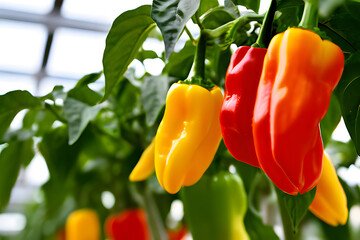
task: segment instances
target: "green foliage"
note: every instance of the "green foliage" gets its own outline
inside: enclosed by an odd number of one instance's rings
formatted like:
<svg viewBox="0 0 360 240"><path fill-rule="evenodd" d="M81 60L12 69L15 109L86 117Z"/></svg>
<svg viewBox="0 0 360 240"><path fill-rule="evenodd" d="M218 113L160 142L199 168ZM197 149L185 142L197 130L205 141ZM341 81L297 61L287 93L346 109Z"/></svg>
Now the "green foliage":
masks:
<svg viewBox="0 0 360 240"><path fill-rule="evenodd" d="M146 115L146 122L148 126L152 126L155 122L160 111L165 104L166 96L168 88L169 88L168 83L168 79L165 75L160 77L147 77L145 78L142 86L141 101L145 111Z"/></svg>
<svg viewBox="0 0 360 240"><path fill-rule="evenodd" d="M357 151L360 156L360 116L359 118L360 110L360 97L359 93L360 89L360 70L359 66L360 62L360 52L358 51L350 56L346 61L342 77L335 91L335 92L339 99L341 110L346 126L353 141L357 150Z"/></svg>
<svg viewBox="0 0 360 240"><path fill-rule="evenodd" d="M276 187L275 188L279 200L279 204L283 204L284 205L289 218L291 222L292 231L295 233L298 231L298 227L301 221L305 215L315 196L316 191L316 187L310 191L304 194L292 195L287 194L282 191ZM284 222L284 217L283 220Z"/></svg>
<svg viewBox="0 0 360 240"><path fill-rule="evenodd" d="M327 113L320 123L320 129L324 147L326 147L327 144L330 140L333 132L337 126L341 119L341 111L339 103L335 95L332 95Z"/></svg>
<svg viewBox="0 0 360 240"><path fill-rule="evenodd" d="M106 41L106 45L103 57L103 63L105 78L105 99L109 96L113 88L121 81L122 77L131 61L135 58L139 49L149 33L155 26L150 15L150 6L142 6L136 9L128 11L120 15L114 22L108 34Z"/></svg>
<svg viewBox="0 0 360 240"><path fill-rule="evenodd" d="M24 109L35 108L40 106L41 102L36 98L32 96L29 92L17 90L18 91L12 91L0 96L0 138L2 138L6 131L9 127L12 121L17 114L19 112Z"/></svg>
<svg viewBox="0 0 360 240"><path fill-rule="evenodd" d="M33 96L27 91L12 91L0 96L0 210L5 211L20 169L28 167L37 151L43 156L50 174L48 181L39 188L41 203L32 203L24 209L28 224L24 231L13 239L54 239L56 232L64 226L68 213L79 208L95 208L103 225L107 216L129 208L142 207L147 211L153 239L166 239L166 229L176 225L169 214L172 201L182 199L178 194L170 195L161 188L154 173L148 180L138 183L130 183L128 177L144 150L155 136L164 111L167 92L172 82L194 78L195 57L199 40L185 32L185 25L192 20L205 37L205 79L224 89L226 72L232 52L230 44L251 46L256 40L263 16L254 13L241 15L237 6L244 6L256 13L259 9L260 0L224 0L224 6L219 6L218 0L154 0L152 6L142 6L124 13L115 19L108 34L103 59L103 71L88 74L79 80L75 87L66 92L62 86L57 86L46 96ZM320 124L323 142L336 168L343 167L355 167L360 151L360 52L360 32L359 1L343 0L321 0L318 34L340 46L346 59L343 75L331 99L328 111ZM304 223L310 220L318 223L327 239L336 239L350 237L351 224L335 228L329 227L310 214L305 215L315 193L315 189L303 195L290 196L273 188L261 170L235 160L222 142L208 173L213 174L234 167L243 180L249 207L245 217L245 225L251 239L279 239L273 228L276 223L262 219L263 213L268 214L266 207L274 206L276 192L287 217L283 227L301 231ZM272 35L299 24L304 4L302 0L278 0ZM128 67L135 58L142 63L147 59L161 59L165 64L160 76L155 76L145 72L142 77L135 76L135 70ZM360 185L352 185L340 179L348 199L349 208L360 203ZM352 139L346 143L333 140L331 136L342 116ZM166 51L158 54L152 50L144 50L142 46L146 38L155 38L164 42ZM103 204L101 195L109 191L115 198L115 205L107 209ZM21 110L26 110L19 130L10 128L14 118ZM92 90L91 85L104 74L106 83L100 91ZM180 36L185 39L185 44L177 53L173 50ZM153 31L156 25L160 30ZM278 219L281 212L274 217Z"/></svg>
<svg viewBox="0 0 360 240"><path fill-rule="evenodd" d="M154 20L160 29L162 33L164 41L165 47L165 55L168 59L174 49L176 43L187 22L195 13L199 7L200 3L200 0L154 0L152 6L151 15ZM203 8L207 8L207 5L203 4Z"/></svg>
<svg viewBox="0 0 360 240"><path fill-rule="evenodd" d="M33 139L23 140L17 140L19 141L13 140L9 141L6 146L2 150L0 154L0 211L2 211L7 205L10 198L11 191L15 183L21 167L22 163L28 163L30 158L31 160L34 156L33 145Z"/></svg>
<svg viewBox="0 0 360 240"><path fill-rule="evenodd" d="M247 8L252 10L256 12L258 12L260 4L260 0L231 0L237 5L241 5L247 7Z"/></svg>

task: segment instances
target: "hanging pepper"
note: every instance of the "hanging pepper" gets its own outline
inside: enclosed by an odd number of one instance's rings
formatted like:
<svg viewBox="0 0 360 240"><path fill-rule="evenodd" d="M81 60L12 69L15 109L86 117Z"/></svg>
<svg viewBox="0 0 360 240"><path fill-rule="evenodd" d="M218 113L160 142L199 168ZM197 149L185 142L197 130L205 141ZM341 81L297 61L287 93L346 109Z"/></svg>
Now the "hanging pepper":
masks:
<svg viewBox="0 0 360 240"><path fill-rule="evenodd" d="M219 115L223 97L220 89L216 86L209 90L198 85L191 85L179 83L175 83L170 88L167 95L165 112L157 132L155 144L155 171L160 184L164 189L170 193L175 193L179 191L182 186L191 186L199 180L210 164L216 152L221 139L221 133L219 120Z"/></svg>
<svg viewBox="0 0 360 240"><path fill-rule="evenodd" d="M89 209L81 209L73 212L68 216L65 227L66 240L100 240L100 225L97 213L93 210Z"/></svg>
<svg viewBox="0 0 360 240"><path fill-rule="evenodd" d="M183 188L181 192L181 196L184 206L185 219L194 240L201 240L205 239L218 240L248 240L249 238L245 228L243 220L247 209L247 198L241 178L237 175L229 172L222 171L213 175L204 175L199 182L192 186Z"/></svg>
<svg viewBox="0 0 360 240"><path fill-rule="evenodd" d="M344 225L346 223L348 216L347 199L344 191L340 183L334 167L329 156L324 152L322 172L318 183L316 193L313 201L309 208L310 211L316 216L328 224L334 226L336 226L340 224Z"/></svg>
<svg viewBox="0 0 360 240"><path fill-rule="evenodd" d="M260 167L257 158L254 145L252 129L252 120L257 90L261 74L263 64L263 60L267 50L264 48L259 48L244 46L237 49L232 55L225 79L225 92L224 101L221 109L220 118L221 129L224 142L227 148L234 158L238 160L249 164L256 167Z"/></svg>
<svg viewBox="0 0 360 240"><path fill-rule="evenodd" d="M264 60L264 64L256 99L253 120L253 133L256 152L261 167L278 188L289 194L305 193L315 186L320 176L322 165L323 147L319 129L319 122L326 114L332 92L340 79L344 64L344 57L341 49L330 41L322 40L318 35L311 31L298 28L290 28L284 32L277 35L272 39Z"/></svg>
<svg viewBox="0 0 360 240"><path fill-rule="evenodd" d="M260 167L256 154L253 140L252 123L253 113L258 86L262 70L264 58L267 51L266 47L269 43L271 38L271 27L276 9L276 0L272 0L266 15L258 38L256 42L252 47L246 46L239 47L232 55L229 66L227 70L225 81L225 95L220 114L221 129L224 142L227 148L234 158L241 161L256 167Z"/></svg>
<svg viewBox="0 0 360 240"><path fill-rule="evenodd" d="M132 171L129 177L130 182L131 181L142 181L148 178L154 171L154 164L155 144L155 137L150 144L145 150L142 154L137 164Z"/></svg>
<svg viewBox="0 0 360 240"><path fill-rule="evenodd" d="M146 217L145 211L141 209L129 209L122 212L117 215L113 215L109 216L105 222L105 233L108 238L114 240L120 240L124 239L129 240L150 240L150 233Z"/></svg>

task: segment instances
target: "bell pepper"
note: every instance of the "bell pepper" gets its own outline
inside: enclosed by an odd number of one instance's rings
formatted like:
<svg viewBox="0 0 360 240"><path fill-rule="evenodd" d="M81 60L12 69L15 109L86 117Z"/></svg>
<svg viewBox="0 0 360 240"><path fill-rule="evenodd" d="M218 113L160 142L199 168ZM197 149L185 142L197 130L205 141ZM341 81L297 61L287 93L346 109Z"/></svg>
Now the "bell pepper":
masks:
<svg viewBox="0 0 360 240"><path fill-rule="evenodd" d="M189 186L194 184L199 180L210 164L216 152L221 139L221 132L220 128L219 117L223 96L220 89L216 86L209 90L198 85L192 85L180 83L174 83L169 90L166 99L166 105L164 115L157 131L155 145L155 171L160 184L165 190L172 194L178 192L182 186Z"/></svg>
<svg viewBox="0 0 360 240"><path fill-rule="evenodd" d="M69 215L66 222L65 229L66 240L100 240L100 225L97 213L93 210L89 209L81 209L73 212Z"/></svg>
<svg viewBox="0 0 360 240"><path fill-rule="evenodd" d="M322 166L323 146L319 128L319 122L325 115L327 111L331 94L340 79L344 64L344 56L340 48L331 42L320 38L315 32L298 28L290 28L284 32L277 35L271 41L265 59L254 108L253 125L253 134L256 153L261 167L278 188L287 193L294 195L298 193L302 194L310 190L316 185L321 173Z"/></svg>
<svg viewBox="0 0 360 240"><path fill-rule="evenodd" d="M145 211L141 209L128 209L116 215L112 215L107 218L105 222L105 233L108 238L114 240L120 240L124 239L129 240L150 240L150 231L148 225Z"/></svg>
<svg viewBox="0 0 360 240"><path fill-rule="evenodd" d="M340 183L334 167L329 156L324 152L322 172L318 183L317 188L314 199L309 209L314 215L328 224L333 226L342 225L346 223L348 216L347 199L344 191Z"/></svg>
<svg viewBox="0 0 360 240"><path fill-rule="evenodd" d="M145 150L142 154L138 162L132 171L129 177L130 182L131 181L142 181L148 178L154 171L154 164L155 144L155 137L150 144Z"/></svg>
<svg viewBox="0 0 360 240"><path fill-rule="evenodd" d="M181 196L184 206L184 217L194 240L202 240L206 239L217 240L248 240L249 238L244 225L244 216L247 210L247 196L241 179L238 175L228 172L222 171L212 175L205 174L198 183L190 187L184 187L181 192Z"/></svg>
<svg viewBox="0 0 360 240"><path fill-rule="evenodd" d="M230 62L227 72L225 82L225 95L220 114L220 121L222 134L225 145L234 158L238 160L249 164L256 167L260 167L257 158L253 139L252 124L253 113L258 86L262 70L263 62L267 49L244 46L242 46L235 51L232 56Z"/></svg>

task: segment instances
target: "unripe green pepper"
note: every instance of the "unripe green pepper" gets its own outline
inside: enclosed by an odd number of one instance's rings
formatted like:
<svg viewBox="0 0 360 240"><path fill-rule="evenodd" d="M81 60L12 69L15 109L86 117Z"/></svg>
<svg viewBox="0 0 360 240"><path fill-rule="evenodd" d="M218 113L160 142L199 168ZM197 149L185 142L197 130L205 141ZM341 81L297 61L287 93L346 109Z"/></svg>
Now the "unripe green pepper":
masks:
<svg viewBox="0 0 360 240"><path fill-rule="evenodd" d="M181 195L184 204L185 218L187 224L192 234L194 240L248 240L249 238L244 225L244 218L247 208L247 198L243 183L239 175L224 171L211 175L203 175L199 182L192 186L183 188Z"/></svg>

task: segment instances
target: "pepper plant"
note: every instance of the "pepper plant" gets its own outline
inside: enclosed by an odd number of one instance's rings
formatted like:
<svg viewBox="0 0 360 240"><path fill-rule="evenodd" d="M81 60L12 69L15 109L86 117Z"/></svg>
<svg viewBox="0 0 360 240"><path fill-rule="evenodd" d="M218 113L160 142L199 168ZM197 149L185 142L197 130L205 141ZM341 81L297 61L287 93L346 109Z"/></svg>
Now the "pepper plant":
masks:
<svg viewBox="0 0 360 240"><path fill-rule="evenodd" d="M267 14L259 14L260 0L226 0L221 4L216 0L153 0L152 5L145 5L123 13L115 19L107 36L103 57L103 71L90 73L79 80L75 87L66 92L62 86L57 86L45 96L34 96L26 91L12 91L0 96L0 208L1 212L12 211L7 206L20 170L28 166L36 154L42 154L50 174L49 180L38 189L41 201L35 201L22 208L28 222L23 231L15 236L1 236L1 239L62 239L81 229L81 222L75 213L92 213L96 239L130 237L159 240L192 238L196 240L211 239L306 239L312 237L322 239L360 239L360 229L355 223L350 209L358 209L360 202L360 188L337 175L336 169L346 170L359 164L357 160L360 153L360 2L356 0L270 0ZM147 72L139 77L130 65L133 61L143 61L156 58L165 64L160 75L153 75ZM348 142L335 141L331 136L342 117L351 138ZM164 43L164 52L159 55L154 51L143 49L143 43L152 37ZM173 218L171 208L181 201L184 207L184 218ZM102 202L103 193L112 193L116 203L108 209ZM23 112L22 126L16 130L10 126L18 112ZM106 81L99 91L91 86L103 76ZM187 26L192 23L197 27L194 31ZM181 47L177 40L186 39ZM138 217L127 213L142 213Z"/></svg>

